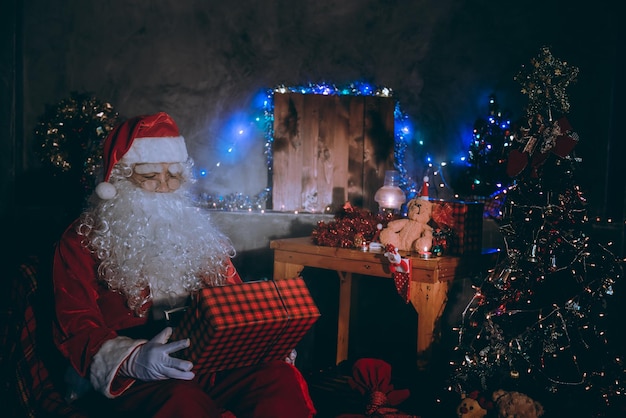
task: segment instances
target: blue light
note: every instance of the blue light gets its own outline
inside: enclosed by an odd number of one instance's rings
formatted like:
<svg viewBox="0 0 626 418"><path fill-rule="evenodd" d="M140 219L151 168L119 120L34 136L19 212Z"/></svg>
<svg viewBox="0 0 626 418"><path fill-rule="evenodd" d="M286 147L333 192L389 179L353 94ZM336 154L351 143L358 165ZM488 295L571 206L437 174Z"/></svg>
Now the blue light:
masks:
<svg viewBox="0 0 626 418"><path fill-rule="evenodd" d="M406 138L411 134L413 130L413 126L412 125L408 119L400 120L397 117L395 120L395 134L396 136L400 136Z"/></svg>
<svg viewBox="0 0 626 418"><path fill-rule="evenodd" d="M252 106L257 109L262 109L266 107L267 106L268 98L268 93L266 89L260 91L253 97L252 102Z"/></svg>
<svg viewBox="0 0 626 418"><path fill-rule="evenodd" d="M294 92L304 94L339 95L360 95L388 97L393 97L392 89L385 87L375 87L368 83L361 81L357 81L339 87L333 84L323 82L318 84L310 83L299 86L291 86L279 85L271 89L266 90L263 99L263 118L259 125L263 125L265 141L265 152L268 171L272 171L273 159L272 151L273 135L273 113L274 109L273 100L274 93L281 93ZM404 154L408 143L416 133L409 121L408 116L401 109L400 105L397 101L394 109L395 145L394 150L395 168L399 170L401 175L401 187L408 189L415 187L413 183L409 184L410 179L404 165L405 158ZM423 140L419 140L419 145L424 145Z"/></svg>
<svg viewBox="0 0 626 418"><path fill-rule="evenodd" d="M254 122L255 118L247 113L242 111L238 111L233 113L227 121L223 125L218 136L215 141L215 147L218 153L215 157L220 163L233 164L238 162L246 157L246 152L261 134L259 129Z"/></svg>

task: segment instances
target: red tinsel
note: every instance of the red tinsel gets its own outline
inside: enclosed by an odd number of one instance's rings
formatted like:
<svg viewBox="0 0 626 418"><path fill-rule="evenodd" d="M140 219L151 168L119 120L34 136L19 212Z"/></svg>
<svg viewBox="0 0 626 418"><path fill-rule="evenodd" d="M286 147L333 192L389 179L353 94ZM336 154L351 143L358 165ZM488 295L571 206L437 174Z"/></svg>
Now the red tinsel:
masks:
<svg viewBox="0 0 626 418"><path fill-rule="evenodd" d="M313 242L317 245L334 247L353 248L358 247L362 241L371 242L378 231L377 225L381 224L383 228L387 226L388 222L394 218L380 214L372 214L369 210L352 206L350 203L346 203L342 209L335 216L335 220L328 222L320 221L314 229L312 233Z"/></svg>

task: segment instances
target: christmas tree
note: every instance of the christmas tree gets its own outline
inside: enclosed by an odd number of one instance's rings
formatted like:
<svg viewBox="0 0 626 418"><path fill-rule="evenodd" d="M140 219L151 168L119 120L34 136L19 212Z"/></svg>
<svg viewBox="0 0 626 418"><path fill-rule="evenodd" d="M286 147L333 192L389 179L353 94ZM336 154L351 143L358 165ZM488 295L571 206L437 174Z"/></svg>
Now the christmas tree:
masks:
<svg viewBox="0 0 626 418"><path fill-rule="evenodd" d="M496 98L495 94L491 94L488 100L488 111L486 116L477 118L474 123L472 137L468 152L467 165L454 176L452 186L456 193L466 199L470 197L484 197L489 196L510 184L510 178L505 174L506 158L510 144L509 140L511 136L509 116L502 112Z"/></svg>
<svg viewBox="0 0 626 418"><path fill-rule="evenodd" d="M515 180L508 190L500 227L505 244L502 258L475 289L475 293L463 313L449 388L465 394L475 390L490 392L500 389L519 391L546 402L559 400L560 410L552 413L565 413L568 404L564 399L577 400L569 404L577 416L604 416L617 403L622 403L626 387L626 376L619 341L623 341L612 316L623 270L621 262L604 244L592 239L585 209L586 201L576 179L581 160L573 152L578 139L565 117L570 108L565 89L577 77L578 69L553 57L549 49L545 46L528 70L525 66L516 77L529 100L525 121L513 128L514 142L508 156L506 171Z"/></svg>

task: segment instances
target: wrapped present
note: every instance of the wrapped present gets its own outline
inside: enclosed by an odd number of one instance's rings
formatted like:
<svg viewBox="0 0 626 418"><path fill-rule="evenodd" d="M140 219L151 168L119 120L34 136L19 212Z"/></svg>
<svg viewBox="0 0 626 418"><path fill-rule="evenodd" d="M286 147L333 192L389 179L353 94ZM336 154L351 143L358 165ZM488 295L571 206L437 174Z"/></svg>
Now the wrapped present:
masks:
<svg viewBox="0 0 626 418"><path fill-rule="evenodd" d="M443 228L448 228L452 231L446 236L446 247L443 255L479 254L482 250L482 236L484 203L480 202L446 201L434 202L432 219L443 224L437 226Z"/></svg>
<svg viewBox="0 0 626 418"><path fill-rule="evenodd" d="M319 318L320 314L303 279L299 277L274 281L257 281L203 289L197 294L193 306L185 312L173 334L171 340L190 338L190 347L179 352L178 356L194 362L194 371L202 370L208 372L213 372L258 364L278 359L285 359Z"/></svg>

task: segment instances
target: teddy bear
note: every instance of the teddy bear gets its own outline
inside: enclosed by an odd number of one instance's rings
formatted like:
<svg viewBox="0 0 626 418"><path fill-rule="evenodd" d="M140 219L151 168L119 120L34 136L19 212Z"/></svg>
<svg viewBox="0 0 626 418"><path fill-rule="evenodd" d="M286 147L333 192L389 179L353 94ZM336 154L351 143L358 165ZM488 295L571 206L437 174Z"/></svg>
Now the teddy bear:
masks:
<svg viewBox="0 0 626 418"><path fill-rule="evenodd" d="M433 238L433 228L427 223L430 221L432 213L432 202L422 197L418 197L411 200L407 203L407 217L390 221L385 228L380 231L379 240L384 246L391 245L401 251L406 251L425 252L431 249Z"/></svg>
<svg viewBox="0 0 626 418"><path fill-rule="evenodd" d="M456 414L457 418L482 418L486 416L491 406L491 401L480 395L478 391L474 391L467 395L462 393L461 397L461 401L456 409Z"/></svg>
<svg viewBox="0 0 626 418"><path fill-rule="evenodd" d="M525 394L515 391L507 391L500 389L493 392L492 396L497 414L497 418L539 418L545 413L542 405Z"/></svg>

